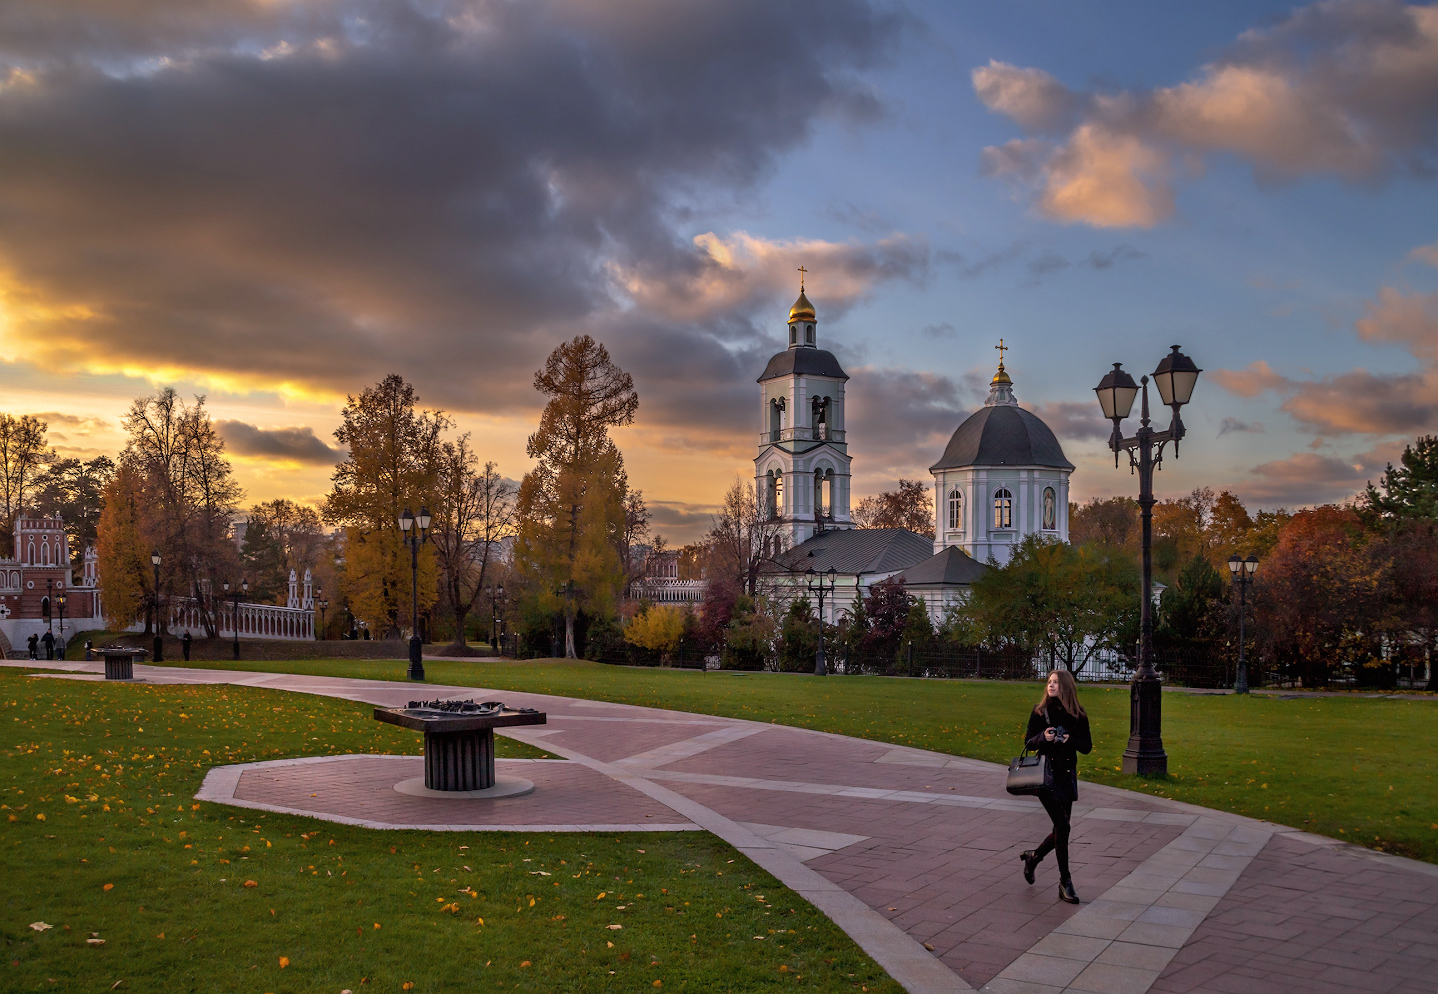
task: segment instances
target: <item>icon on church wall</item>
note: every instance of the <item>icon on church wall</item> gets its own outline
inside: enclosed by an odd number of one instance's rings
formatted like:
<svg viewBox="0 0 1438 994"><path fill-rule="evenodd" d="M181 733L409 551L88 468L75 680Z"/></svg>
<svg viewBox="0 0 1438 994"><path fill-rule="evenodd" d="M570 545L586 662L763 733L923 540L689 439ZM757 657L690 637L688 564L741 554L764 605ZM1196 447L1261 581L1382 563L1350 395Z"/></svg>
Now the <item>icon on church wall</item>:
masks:
<svg viewBox="0 0 1438 994"><path fill-rule="evenodd" d="M1053 488L1045 488L1043 498L1043 529L1052 530L1056 529L1056 496Z"/></svg>

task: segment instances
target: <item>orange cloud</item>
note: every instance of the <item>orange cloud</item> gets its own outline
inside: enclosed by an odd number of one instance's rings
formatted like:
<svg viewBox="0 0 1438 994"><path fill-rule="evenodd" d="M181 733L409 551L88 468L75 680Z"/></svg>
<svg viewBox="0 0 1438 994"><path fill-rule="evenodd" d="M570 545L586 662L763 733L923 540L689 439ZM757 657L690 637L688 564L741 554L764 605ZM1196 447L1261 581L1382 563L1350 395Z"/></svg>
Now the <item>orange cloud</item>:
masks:
<svg viewBox="0 0 1438 994"><path fill-rule="evenodd" d="M1284 377L1274 372L1265 360L1257 360L1241 370L1215 370L1208 375L1227 391L1241 397L1254 397L1268 390L1281 390L1287 387L1289 381Z"/></svg>

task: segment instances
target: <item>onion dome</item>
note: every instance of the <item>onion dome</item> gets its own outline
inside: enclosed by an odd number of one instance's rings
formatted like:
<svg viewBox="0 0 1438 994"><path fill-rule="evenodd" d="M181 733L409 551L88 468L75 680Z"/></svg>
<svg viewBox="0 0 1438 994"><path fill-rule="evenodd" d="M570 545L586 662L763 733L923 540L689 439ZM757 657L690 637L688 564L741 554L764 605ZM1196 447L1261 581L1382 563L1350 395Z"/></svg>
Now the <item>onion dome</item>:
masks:
<svg viewBox="0 0 1438 994"><path fill-rule="evenodd" d="M802 321L816 321L815 309L801 288L801 293L789 312L789 322Z"/></svg>

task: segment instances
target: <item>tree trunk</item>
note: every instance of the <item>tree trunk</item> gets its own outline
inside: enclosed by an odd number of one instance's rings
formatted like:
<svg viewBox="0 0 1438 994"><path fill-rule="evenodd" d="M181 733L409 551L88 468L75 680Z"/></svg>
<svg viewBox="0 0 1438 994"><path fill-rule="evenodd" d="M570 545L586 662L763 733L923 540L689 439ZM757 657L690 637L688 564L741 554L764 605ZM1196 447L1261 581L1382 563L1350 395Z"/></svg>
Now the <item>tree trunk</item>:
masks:
<svg viewBox="0 0 1438 994"><path fill-rule="evenodd" d="M577 655L575 647L574 626L574 612L572 606L567 605L565 613L565 659L576 659Z"/></svg>

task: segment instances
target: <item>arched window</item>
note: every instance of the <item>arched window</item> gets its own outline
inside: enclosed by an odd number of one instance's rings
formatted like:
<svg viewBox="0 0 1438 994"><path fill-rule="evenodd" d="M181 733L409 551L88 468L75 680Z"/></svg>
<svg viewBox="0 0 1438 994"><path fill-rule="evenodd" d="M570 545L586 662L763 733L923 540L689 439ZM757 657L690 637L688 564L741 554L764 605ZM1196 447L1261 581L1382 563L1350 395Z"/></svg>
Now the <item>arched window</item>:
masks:
<svg viewBox="0 0 1438 994"><path fill-rule="evenodd" d="M994 493L993 518L993 528L998 529L1012 529L1012 512L1013 500L1011 492L1004 487Z"/></svg>
<svg viewBox="0 0 1438 994"><path fill-rule="evenodd" d="M805 326L806 328L806 343L810 345L815 345L815 332L814 325L809 324Z"/></svg>
<svg viewBox="0 0 1438 994"><path fill-rule="evenodd" d="M797 323L790 326L789 343L791 346L797 344L798 327Z"/></svg>
<svg viewBox="0 0 1438 994"><path fill-rule="evenodd" d="M833 519L834 514L834 478L832 469L815 469L815 509L816 517Z"/></svg>
<svg viewBox="0 0 1438 994"><path fill-rule="evenodd" d="M51 565L51 550L48 541L42 541L41 546L41 559L42 565Z"/></svg>
<svg viewBox="0 0 1438 994"><path fill-rule="evenodd" d="M27 545L27 552L26 563L33 566L36 562L35 555L35 548L33 540L32 538Z"/></svg>
<svg viewBox="0 0 1438 994"><path fill-rule="evenodd" d="M957 487L953 487L948 494L948 526L949 530L963 531L963 510L962 506L963 498L962 491Z"/></svg>
<svg viewBox="0 0 1438 994"><path fill-rule="evenodd" d="M773 501L773 514L776 516L782 515L785 507L784 494L784 481L782 471L774 474Z"/></svg>
<svg viewBox="0 0 1438 994"><path fill-rule="evenodd" d="M1056 530L1056 493L1052 487L1046 487L1043 492L1042 528L1046 530Z"/></svg>

